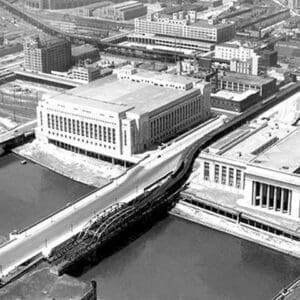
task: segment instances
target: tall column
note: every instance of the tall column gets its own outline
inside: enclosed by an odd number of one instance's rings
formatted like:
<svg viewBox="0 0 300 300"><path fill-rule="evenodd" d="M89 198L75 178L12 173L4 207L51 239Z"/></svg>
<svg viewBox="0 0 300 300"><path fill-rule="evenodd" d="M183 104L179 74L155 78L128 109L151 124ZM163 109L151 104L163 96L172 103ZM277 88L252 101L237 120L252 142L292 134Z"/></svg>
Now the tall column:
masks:
<svg viewBox="0 0 300 300"><path fill-rule="evenodd" d="M256 199L256 195L257 183L254 181L252 182L253 186L252 201L252 205L255 206Z"/></svg>
<svg viewBox="0 0 300 300"><path fill-rule="evenodd" d="M259 206L262 207L262 203L263 191L263 185L261 182L260 184L259 199Z"/></svg>
<svg viewBox="0 0 300 300"><path fill-rule="evenodd" d="M292 192L290 189L288 192L288 214L291 215L291 206L292 196Z"/></svg>
<svg viewBox="0 0 300 300"><path fill-rule="evenodd" d="M276 211L277 203L278 188L279 187L274 187L274 211Z"/></svg>
<svg viewBox="0 0 300 300"><path fill-rule="evenodd" d="M283 213L284 205L284 190L285 189L281 188L281 197L280 208L280 212Z"/></svg>
<svg viewBox="0 0 300 300"><path fill-rule="evenodd" d="M268 183L267 188L267 194L266 198L267 196L267 201L266 205L267 209L269 209L270 203L270 186Z"/></svg>

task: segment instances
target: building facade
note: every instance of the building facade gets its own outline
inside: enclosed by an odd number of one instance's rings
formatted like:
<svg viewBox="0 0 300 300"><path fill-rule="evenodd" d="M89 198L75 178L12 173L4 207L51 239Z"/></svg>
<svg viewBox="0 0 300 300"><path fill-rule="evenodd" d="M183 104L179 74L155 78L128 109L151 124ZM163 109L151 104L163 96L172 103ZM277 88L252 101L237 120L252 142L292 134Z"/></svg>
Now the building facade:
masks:
<svg viewBox="0 0 300 300"><path fill-rule="evenodd" d="M103 159L132 162L134 154L142 153L151 146L163 142L193 126L202 122L210 117L210 84L178 76L140 70L138 71L130 66L120 69L116 69L115 74L95 81L91 83L45 99L39 103L37 110L38 120L38 128L36 132L38 138L76 152Z"/></svg>
<svg viewBox="0 0 300 300"><path fill-rule="evenodd" d="M285 217L300 220L300 180L299 153L296 147L299 143L300 139L300 131L291 126L287 126L271 124L262 123L243 127L217 142L200 154L199 159L200 166L199 171L199 182L203 185L241 195L242 203L247 207L257 209L260 211Z"/></svg>
<svg viewBox="0 0 300 300"><path fill-rule="evenodd" d="M128 20L142 16L146 15L147 13L147 7L142 3L137 2L139 1L127 1L118 4L108 5L96 9L93 13L94 16L97 17L115 20Z"/></svg>
<svg viewBox="0 0 300 300"><path fill-rule="evenodd" d="M89 61L94 62L100 59L100 55L99 50L98 48L92 45L88 44L85 44L83 45L72 47L71 51L72 55L72 62L73 64L77 64L86 60L91 60Z"/></svg>
<svg viewBox="0 0 300 300"><path fill-rule="evenodd" d="M224 73L217 76L219 77L212 77L211 80L213 87L217 90L228 90L238 92L243 92L249 90L255 90L259 91L259 95L261 98L265 98L274 94L277 89L276 83L276 79L272 78L242 74L240 74L229 72Z"/></svg>
<svg viewBox="0 0 300 300"><path fill-rule="evenodd" d="M135 19L135 32L138 34L153 34L174 37L179 38L192 39L200 41L205 41L209 42L218 43L227 41L231 39L235 36L235 24L230 22L222 21L224 22L217 22L216 20L202 21L198 21L194 23L190 22L188 17L178 19L173 17L167 16L162 16L155 14L149 14L146 19L138 18L140 19Z"/></svg>
<svg viewBox="0 0 300 300"><path fill-rule="evenodd" d="M38 37L31 37L26 39L25 40L23 45L24 51L24 65L25 69L35 72L49 73L52 71L67 71L71 65L71 45L68 41L61 39L53 39L43 40Z"/></svg>
<svg viewBox="0 0 300 300"><path fill-rule="evenodd" d="M77 7L87 5L98 2L98 0L75 0L77 1L71 0L25 0L25 6L30 9L54 9L52 10L60 9L64 9Z"/></svg>
<svg viewBox="0 0 300 300"><path fill-rule="evenodd" d="M203 42L199 41L182 39L171 37L159 36L151 34L141 34L133 33L128 35L128 41L131 42L135 43L151 45L169 47L173 48L178 49L178 48L183 49L193 50L201 52L209 52L213 50L214 48L214 44L212 43Z"/></svg>
<svg viewBox="0 0 300 300"><path fill-rule="evenodd" d="M215 58L229 61L233 59L236 59L241 61L245 61L251 58L255 55L256 49L253 47L248 46L250 45L243 45L239 43L223 43L215 46Z"/></svg>

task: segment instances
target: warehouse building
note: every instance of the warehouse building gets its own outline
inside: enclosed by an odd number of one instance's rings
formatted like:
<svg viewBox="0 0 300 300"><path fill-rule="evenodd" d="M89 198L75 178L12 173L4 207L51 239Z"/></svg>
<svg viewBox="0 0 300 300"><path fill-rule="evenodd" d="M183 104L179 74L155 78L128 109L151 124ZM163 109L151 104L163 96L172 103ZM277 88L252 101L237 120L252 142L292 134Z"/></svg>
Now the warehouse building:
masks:
<svg viewBox="0 0 300 300"><path fill-rule="evenodd" d="M71 46L70 42L63 39L53 38L30 37L25 39L23 46L24 50L24 65L25 69L36 72L51 73L51 71L66 71L70 68L71 64Z"/></svg>
<svg viewBox="0 0 300 300"><path fill-rule="evenodd" d="M215 43L219 43L227 41L231 39L235 36L235 24L232 22L223 21L219 22L215 19L207 20L199 20L195 22L191 23L189 15L184 16L183 14L171 17L168 15L161 15L158 13L147 15L147 18L143 19L141 18L135 19L135 32L138 34L153 34L172 37L190 39Z"/></svg>
<svg viewBox="0 0 300 300"><path fill-rule="evenodd" d="M260 98L265 98L274 94L277 89L276 83L276 79L268 77L255 76L235 73L229 72L224 72L226 73L220 74L217 78L212 76L211 81L216 90L229 90L239 92L243 92L249 90L258 90Z"/></svg>
<svg viewBox="0 0 300 300"><path fill-rule="evenodd" d="M179 76L141 70L127 66L121 69L116 69L114 74L60 94L44 98L39 104L37 110L38 119L37 138L67 149L90 156L120 163L135 162L135 154L141 153L153 146L176 136L189 128L206 120L210 117L210 84L194 79Z"/></svg>
<svg viewBox="0 0 300 300"><path fill-rule="evenodd" d="M115 20L128 20L146 15L147 13L147 7L142 3L137 2L139 1L128 1L117 4L109 5L105 5L100 8L95 9L93 13L94 16L97 17Z"/></svg>
<svg viewBox="0 0 300 300"><path fill-rule="evenodd" d="M210 43L193 40L182 39L178 38L161 36L150 34L142 34L132 33L127 36L129 42L136 43L143 45L150 45L160 47L168 47L176 49L183 49L192 50L200 52L211 52L214 48L214 44Z"/></svg>
<svg viewBox="0 0 300 300"><path fill-rule="evenodd" d="M259 95L259 91L251 89L243 92L237 92L225 90L221 90L215 93L211 94L211 104L212 108L220 109L224 110L229 111L240 113L251 107L260 101L261 99Z"/></svg>
<svg viewBox="0 0 300 300"><path fill-rule="evenodd" d="M98 48L90 44L85 44L83 45L72 47L72 62L73 64L77 64L82 61L89 60L92 62L94 62L100 59L100 53Z"/></svg>
<svg viewBox="0 0 300 300"><path fill-rule="evenodd" d="M54 9L52 10L60 9L64 9L73 8L81 6L87 5L98 2L100 0L75 0L77 1L71 0L25 0L25 6L30 9Z"/></svg>

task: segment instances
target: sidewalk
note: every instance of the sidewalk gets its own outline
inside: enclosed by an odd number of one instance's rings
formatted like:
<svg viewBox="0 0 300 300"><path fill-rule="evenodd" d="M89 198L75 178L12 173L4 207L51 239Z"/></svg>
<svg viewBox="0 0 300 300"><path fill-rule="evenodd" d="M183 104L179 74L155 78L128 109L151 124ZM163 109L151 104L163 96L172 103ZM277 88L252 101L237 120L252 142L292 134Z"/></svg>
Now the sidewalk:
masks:
<svg viewBox="0 0 300 300"><path fill-rule="evenodd" d="M79 182L96 187L100 187L104 185L114 178L122 174L126 169L123 167L99 160L65 150L50 144L45 144L39 141L35 140L32 142L21 146L14 149L14 152L21 156L22 156L56 172Z"/></svg>

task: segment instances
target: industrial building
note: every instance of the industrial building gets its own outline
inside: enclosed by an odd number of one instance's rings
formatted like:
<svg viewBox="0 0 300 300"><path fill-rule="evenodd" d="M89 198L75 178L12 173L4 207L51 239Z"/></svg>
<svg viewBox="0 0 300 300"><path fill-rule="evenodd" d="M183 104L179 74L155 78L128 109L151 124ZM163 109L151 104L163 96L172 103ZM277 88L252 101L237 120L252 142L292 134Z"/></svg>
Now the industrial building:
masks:
<svg viewBox="0 0 300 300"><path fill-rule="evenodd" d="M199 157L200 168L198 173L199 177L199 181L202 185L236 194L243 196L245 197L240 199L245 207L251 208L274 215L300 220L300 152L298 151L300 144L300 129L289 125L274 122L260 121L256 121L242 127L218 141L202 152Z"/></svg>
<svg viewBox="0 0 300 300"><path fill-rule="evenodd" d="M71 65L71 43L63 39L53 38L52 37L46 38L34 37L30 37L25 39L23 46L24 50L24 66L26 70L30 70L34 72L38 72L49 73L52 71L65 71L69 69Z"/></svg>
<svg viewBox="0 0 300 300"><path fill-rule="evenodd" d="M92 3L92 4L80 7L77 8L77 13L79 16L88 17L93 17L94 11L99 8L110 5L113 3L110 1L102 1L100 2Z"/></svg>
<svg viewBox="0 0 300 300"><path fill-rule="evenodd" d="M259 97L264 98L273 95L277 88L276 83L276 79L267 77L255 76L236 73L230 72L225 72L215 77L211 77L211 82L213 86L216 90L221 90L221 89L234 91L239 92L243 92L249 90L259 90Z"/></svg>
<svg viewBox="0 0 300 300"><path fill-rule="evenodd" d="M135 161L134 155L143 152L153 145L166 141L193 126L207 120L210 116L210 84L199 80L179 76L134 69L131 65L115 70L115 74L96 80L89 84L51 96L45 97L39 104L37 109L38 125L36 132L37 138L64 148L93 157L121 163Z"/></svg>
<svg viewBox="0 0 300 300"><path fill-rule="evenodd" d="M83 45L72 47L71 51L72 55L72 62L73 64L77 64L81 61L89 60L92 62L94 62L100 59L99 49L96 47L92 45L88 44L85 44Z"/></svg>
<svg viewBox="0 0 300 300"><path fill-rule="evenodd" d="M227 60L229 61L233 59L237 59L243 61L245 61L254 56L256 52L256 47L252 47L251 45L247 44L243 44L239 42L229 42L225 43L222 43L215 46L215 53L214 57L218 59Z"/></svg>
<svg viewBox="0 0 300 300"><path fill-rule="evenodd" d="M212 108L220 109L224 110L229 111L240 113L251 107L260 101L261 99L259 95L259 91L250 89L250 90L245 91L241 92L237 92L225 90L221 90L215 93L211 94L211 104Z"/></svg>
<svg viewBox="0 0 300 300"><path fill-rule="evenodd" d="M169 47L169 48L193 50L199 52L211 52L214 48L214 44L210 43L193 40L182 39L174 37L161 36L150 34L142 34L132 33L127 36L129 42L143 45L143 44L155 46L159 48L162 47Z"/></svg>
<svg viewBox="0 0 300 300"><path fill-rule="evenodd" d="M77 1L71 0L25 0L25 7L29 8L30 9L54 9L52 10L61 9L65 9L77 7L87 5L98 2L100 0L75 0Z"/></svg>
<svg viewBox="0 0 300 300"><path fill-rule="evenodd" d="M147 13L147 8L144 4L137 1L127 1L121 3L109 5L104 5L100 8L96 8L93 13L93 16L96 17L115 20L128 20L146 15Z"/></svg>
<svg viewBox="0 0 300 300"><path fill-rule="evenodd" d="M70 79L71 78L78 81L79 81L83 83L88 83L104 76L108 75L112 73L112 69L103 69L100 67L92 65L87 65L85 66L76 66L71 69Z"/></svg>
<svg viewBox="0 0 300 300"><path fill-rule="evenodd" d="M223 21L219 22L215 19L207 20L199 20L191 23L189 15L184 15L184 13L179 13L173 14L173 18L167 15L161 15L157 13L147 15L147 18L139 18L135 19L135 32L138 34L153 34L165 36L175 37L179 39L187 39L215 43L219 43L227 41L231 39L235 36L235 24L232 22Z"/></svg>

